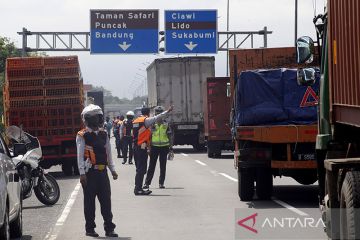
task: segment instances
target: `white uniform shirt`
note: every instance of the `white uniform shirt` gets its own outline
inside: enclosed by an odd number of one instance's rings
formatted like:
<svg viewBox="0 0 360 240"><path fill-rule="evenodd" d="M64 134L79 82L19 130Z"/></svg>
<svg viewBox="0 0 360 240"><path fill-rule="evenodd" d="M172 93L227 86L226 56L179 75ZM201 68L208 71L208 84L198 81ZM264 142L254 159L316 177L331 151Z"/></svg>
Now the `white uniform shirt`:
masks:
<svg viewBox="0 0 360 240"><path fill-rule="evenodd" d="M85 148L85 139L82 137L78 135L77 135L76 139L77 151L77 159L79 171L80 175L84 175L86 172L84 156ZM106 138L106 144L105 144L108 166L111 172L115 171L115 166L112 158L111 147L110 143L108 138ZM90 132L95 132L95 134L98 134L98 131L93 131L92 129L88 128L85 129Z"/></svg>

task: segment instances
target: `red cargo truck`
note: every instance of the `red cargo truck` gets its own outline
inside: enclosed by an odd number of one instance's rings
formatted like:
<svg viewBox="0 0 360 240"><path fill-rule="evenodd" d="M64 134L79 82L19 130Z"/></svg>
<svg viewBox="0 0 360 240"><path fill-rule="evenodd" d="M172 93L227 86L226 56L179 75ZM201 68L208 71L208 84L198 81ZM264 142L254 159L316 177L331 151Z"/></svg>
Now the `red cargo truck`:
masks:
<svg viewBox="0 0 360 240"><path fill-rule="evenodd" d="M209 158L220 157L222 150L233 150L234 148L231 137L230 120L230 78L226 77L212 77L207 79L204 83L203 92L203 101L204 123L205 137L207 145L207 153Z"/></svg>
<svg viewBox="0 0 360 240"><path fill-rule="evenodd" d="M24 130L39 138L42 147L43 157L41 165L47 169L53 165L61 164L63 172L67 175L71 175L73 170L77 173L75 136L77 132L81 129L82 123L80 115L83 108L83 83L79 66L78 59L76 56L67 56L65 57L39 57L17 58L8 58L6 62L6 76L4 88L4 104L5 126L15 125L22 126Z"/></svg>
<svg viewBox="0 0 360 240"><path fill-rule="evenodd" d="M246 201L252 200L255 188L254 184L256 181L256 194L259 199L268 199L272 197L273 183L273 177L278 176L290 176L302 184L311 184L317 181L315 154L315 144L317 131L316 118L314 123L309 125L297 124L280 124L276 122L268 124L238 125L234 120L232 126L235 132L234 136L235 148L234 160L238 171L238 193L241 200ZM283 68L296 68L299 66L296 62L296 48L269 48L267 49L243 49L230 51L231 81L232 107L233 110L238 107L237 93L242 87L237 78L242 72L249 70ZM249 97L254 98L259 97L256 88L252 88ZM232 112L233 119L235 119L235 111ZM305 96L306 89L302 88ZM253 112L257 111L254 107Z"/></svg>

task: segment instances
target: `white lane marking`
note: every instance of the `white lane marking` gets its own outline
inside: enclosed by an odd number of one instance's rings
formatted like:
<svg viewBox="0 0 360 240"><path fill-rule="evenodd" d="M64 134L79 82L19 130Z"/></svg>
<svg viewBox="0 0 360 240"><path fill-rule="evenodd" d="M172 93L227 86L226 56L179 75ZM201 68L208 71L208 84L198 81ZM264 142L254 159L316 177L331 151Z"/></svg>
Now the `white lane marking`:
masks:
<svg viewBox="0 0 360 240"><path fill-rule="evenodd" d="M207 166L208 165L199 160L195 160L195 162L203 166Z"/></svg>
<svg viewBox="0 0 360 240"><path fill-rule="evenodd" d="M55 240L57 237L61 229L61 227L65 222L75 201L78 194L79 190L81 186L80 181L75 187L68 200L62 213L58 219L56 223L54 228L46 235L45 239L48 240Z"/></svg>
<svg viewBox="0 0 360 240"><path fill-rule="evenodd" d="M188 157L190 155L183 153L180 154L186 157Z"/></svg>
<svg viewBox="0 0 360 240"><path fill-rule="evenodd" d="M232 181L237 182L238 182L238 180L224 173L218 173L221 175Z"/></svg>
<svg viewBox="0 0 360 240"><path fill-rule="evenodd" d="M288 204L280 200L276 199L272 199L273 201L282 206L288 209L288 210L292 211L301 216L308 216L308 214ZM221 175L227 178L232 181L237 182L238 182L238 180L224 173L218 173Z"/></svg>
<svg viewBox="0 0 360 240"><path fill-rule="evenodd" d="M213 170L209 171L215 176L217 177L219 175L217 171Z"/></svg>
<svg viewBox="0 0 360 240"><path fill-rule="evenodd" d="M301 216L308 216L308 214L288 204L280 200L276 199L271 199L275 202L291 211L295 212L296 213Z"/></svg>

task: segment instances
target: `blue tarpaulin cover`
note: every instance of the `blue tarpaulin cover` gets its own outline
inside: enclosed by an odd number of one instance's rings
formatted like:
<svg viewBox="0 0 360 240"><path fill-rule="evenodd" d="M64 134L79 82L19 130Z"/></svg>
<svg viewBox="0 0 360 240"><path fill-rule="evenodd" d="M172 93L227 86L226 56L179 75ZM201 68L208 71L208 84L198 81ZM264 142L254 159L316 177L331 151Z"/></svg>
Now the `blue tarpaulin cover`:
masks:
<svg viewBox="0 0 360 240"><path fill-rule="evenodd" d="M274 69L272 70L263 70L245 71L241 73L238 79L237 86L236 113L236 121L237 125L247 126L262 125L285 125L294 124L298 125L307 124L314 124L317 120L317 96L319 88L319 72L317 71L315 84L310 87L304 86L299 86L297 82L297 69Z"/></svg>

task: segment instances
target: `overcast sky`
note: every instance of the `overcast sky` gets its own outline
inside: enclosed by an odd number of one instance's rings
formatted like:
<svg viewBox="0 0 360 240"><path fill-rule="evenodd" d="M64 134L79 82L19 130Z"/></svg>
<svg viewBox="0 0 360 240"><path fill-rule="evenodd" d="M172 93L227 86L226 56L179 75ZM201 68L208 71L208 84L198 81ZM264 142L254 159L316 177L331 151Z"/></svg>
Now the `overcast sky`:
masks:
<svg viewBox="0 0 360 240"><path fill-rule="evenodd" d="M31 0L0 0L0 36L9 37L19 48L21 44L21 37L16 33L25 27L30 31L90 31L90 9L160 9L160 30L163 30L164 10L191 9L218 9L218 31L226 31L226 10L227 0ZM88 52L64 52L56 53L48 52L49 55L78 55L85 83L102 86L112 91L114 96L131 98L144 80L147 65L156 58L169 56L162 53L155 55L92 55ZM294 45L294 0L230 0L230 31L257 31L266 26L274 33L268 37L268 47L285 47ZM314 3L316 3L316 13L322 13L324 6L324 0L299 0L299 11L298 36L304 35L315 36L315 31L312 22L314 15ZM215 55L216 63L216 76L226 76L226 54L221 52ZM260 43L261 37L257 37L256 47L261 47Z"/></svg>

